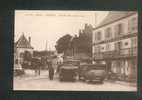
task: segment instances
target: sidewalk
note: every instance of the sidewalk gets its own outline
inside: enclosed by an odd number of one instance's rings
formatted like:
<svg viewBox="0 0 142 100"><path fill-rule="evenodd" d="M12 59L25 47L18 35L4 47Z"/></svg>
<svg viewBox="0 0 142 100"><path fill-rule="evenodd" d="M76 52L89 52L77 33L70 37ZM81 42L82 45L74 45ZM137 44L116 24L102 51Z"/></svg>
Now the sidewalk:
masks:
<svg viewBox="0 0 142 100"><path fill-rule="evenodd" d="M40 75L36 75L34 71L35 70L25 70L25 74L21 76L13 77L15 78L24 80L23 79L25 80L36 79L44 78L48 78L48 70L41 70Z"/></svg>
<svg viewBox="0 0 142 100"><path fill-rule="evenodd" d="M21 76L13 77L16 79L17 79L21 80L19 79L24 80L31 80L42 79L46 79L44 78L49 79L48 72L48 70L41 70L40 75L36 75L34 71L35 70L25 70L25 74ZM54 74L54 79L57 79L58 77L57 73Z"/></svg>
<svg viewBox="0 0 142 100"><path fill-rule="evenodd" d="M123 86L128 86L137 87L137 83L128 82L122 81L116 81L110 80L106 80L104 81L110 82L116 84L125 85Z"/></svg>

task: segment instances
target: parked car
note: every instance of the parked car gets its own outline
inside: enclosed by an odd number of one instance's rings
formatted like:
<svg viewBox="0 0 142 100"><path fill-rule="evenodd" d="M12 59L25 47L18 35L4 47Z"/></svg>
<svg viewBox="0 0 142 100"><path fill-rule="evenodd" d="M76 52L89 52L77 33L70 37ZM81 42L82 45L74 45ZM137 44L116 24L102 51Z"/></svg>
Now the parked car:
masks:
<svg viewBox="0 0 142 100"><path fill-rule="evenodd" d="M88 65L92 64L92 60L88 59L81 59L80 61L79 74L79 80L84 80L84 73L86 72L87 68Z"/></svg>
<svg viewBox="0 0 142 100"><path fill-rule="evenodd" d="M112 81L118 80L118 75L116 73L110 72L108 74L108 79L110 80L114 80Z"/></svg>
<svg viewBox="0 0 142 100"><path fill-rule="evenodd" d="M79 62L78 60L66 60L66 62L65 60L59 69L59 77L60 81L75 81L77 77L78 74Z"/></svg>
<svg viewBox="0 0 142 100"><path fill-rule="evenodd" d="M106 75L106 65L104 64L87 64L85 65L81 65L79 69L79 79L84 81L97 82L103 83L104 80Z"/></svg>

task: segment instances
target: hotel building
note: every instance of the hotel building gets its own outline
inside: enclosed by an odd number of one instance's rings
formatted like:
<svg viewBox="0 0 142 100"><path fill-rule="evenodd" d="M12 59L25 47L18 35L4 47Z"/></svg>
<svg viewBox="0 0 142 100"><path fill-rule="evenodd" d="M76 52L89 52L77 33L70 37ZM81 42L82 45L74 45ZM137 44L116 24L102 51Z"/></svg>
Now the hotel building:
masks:
<svg viewBox="0 0 142 100"><path fill-rule="evenodd" d="M105 63L107 66L107 72L113 74L111 75L115 75L117 80L125 81L129 81L136 82L137 76L137 45L138 27L138 16L137 12L129 11L110 11L108 14L100 24L93 29L93 44L92 51L93 55L94 63Z"/></svg>

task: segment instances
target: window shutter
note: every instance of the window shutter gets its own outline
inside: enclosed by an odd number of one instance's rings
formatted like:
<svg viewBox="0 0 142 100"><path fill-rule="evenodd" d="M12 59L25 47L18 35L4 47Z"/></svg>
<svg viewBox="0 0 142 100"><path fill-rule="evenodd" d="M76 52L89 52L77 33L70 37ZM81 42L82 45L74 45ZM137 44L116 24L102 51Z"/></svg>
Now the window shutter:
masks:
<svg viewBox="0 0 142 100"><path fill-rule="evenodd" d="M115 31L115 37L118 37L118 25L115 25L114 29Z"/></svg>
<svg viewBox="0 0 142 100"><path fill-rule="evenodd" d="M128 20L128 32L131 33L131 20Z"/></svg>

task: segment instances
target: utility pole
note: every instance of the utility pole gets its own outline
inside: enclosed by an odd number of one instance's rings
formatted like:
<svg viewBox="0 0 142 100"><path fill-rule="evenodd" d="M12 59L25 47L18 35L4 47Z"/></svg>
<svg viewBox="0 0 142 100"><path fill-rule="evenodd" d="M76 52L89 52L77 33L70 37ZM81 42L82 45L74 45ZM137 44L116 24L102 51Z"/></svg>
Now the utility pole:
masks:
<svg viewBox="0 0 142 100"><path fill-rule="evenodd" d="M48 51L47 44L48 46L47 41L46 39L45 51Z"/></svg>

